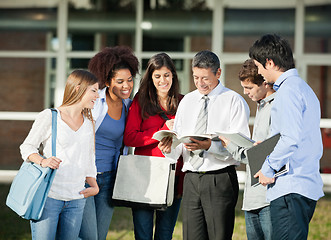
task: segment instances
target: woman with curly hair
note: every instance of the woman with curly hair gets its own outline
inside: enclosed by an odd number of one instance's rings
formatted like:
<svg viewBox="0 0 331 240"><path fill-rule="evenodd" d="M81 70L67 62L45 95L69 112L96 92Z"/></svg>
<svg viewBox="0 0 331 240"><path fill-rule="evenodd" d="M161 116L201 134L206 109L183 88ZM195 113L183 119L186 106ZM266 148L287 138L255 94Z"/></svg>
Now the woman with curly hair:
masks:
<svg viewBox="0 0 331 240"><path fill-rule="evenodd" d="M145 73L140 83L140 87L138 92L134 98L129 111L127 122L124 134L124 143L128 146L135 147L135 154L149 156L164 157L158 146L158 141L152 138L153 134L162 129L172 129L173 124L178 105L183 96L179 92L179 83L175 67L170 57L165 53L160 53L155 55L150 59ZM172 206L163 211L150 209L132 208L134 227L134 232L136 240L145 239L153 239L153 224L154 212L156 215L154 239L164 239L171 240L177 218L181 200L183 173L181 173L182 161L179 160L177 164L175 190L176 188L175 197Z"/></svg>
<svg viewBox="0 0 331 240"><path fill-rule="evenodd" d="M99 93L100 97L96 103L92 111L93 117L96 121L95 128L95 146L97 174L97 181L100 191L96 196L88 198L86 204L79 238L92 240L95 239L106 239L114 208L111 201L114 184L117 165L123 141L123 136L128 108L131 102L130 97L133 87L133 81L136 74L138 72L139 64L138 60L130 48L122 46L109 47L96 54L90 61L88 67L91 72L98 78L100 88Z"/></svg>

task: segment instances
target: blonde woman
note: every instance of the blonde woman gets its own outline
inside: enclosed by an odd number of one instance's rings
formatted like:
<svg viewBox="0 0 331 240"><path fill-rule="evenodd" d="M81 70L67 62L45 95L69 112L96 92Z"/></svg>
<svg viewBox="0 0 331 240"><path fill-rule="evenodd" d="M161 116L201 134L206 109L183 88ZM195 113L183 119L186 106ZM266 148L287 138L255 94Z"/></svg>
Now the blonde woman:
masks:
<svg viewBox="0 0 331 240"><path fill-rule="evenodd" d="M63 240L68 239L77 239L79 232L86 198L97 194L99 190L96 180L96 172L94 148L94 129L91 111L98 96L98 85L97 78L90 72L83 70L75 70L68 77L65 89L62 105L56 109L58 113L57 118L57 124L56 157L51 155L51 136L52 132L51 128L52 124L51 110L47 109L39 113L26 139L20 147L22 158L26 161L31 161L36 163L43 167L49 167L57 170L40 220L30 222L31 227L32 239L59 239ZM43 152L46 159L42 158L38 153L40 144L44 146ZM88 188L84 188L85 180L91 186Z"/></svg>

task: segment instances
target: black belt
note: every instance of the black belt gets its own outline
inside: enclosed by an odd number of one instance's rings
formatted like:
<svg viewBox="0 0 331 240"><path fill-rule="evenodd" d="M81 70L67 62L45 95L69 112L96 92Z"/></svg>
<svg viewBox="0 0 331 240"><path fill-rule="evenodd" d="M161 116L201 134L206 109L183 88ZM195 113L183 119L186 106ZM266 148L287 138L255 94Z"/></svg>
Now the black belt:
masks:
<svg viewBox="0 0 331 240"><path fill-rule="evenodd" d="M219 174L228 172L233 171L235 171L235 166L233 165L229 165L231 166L228 166L222 169L210 171L187 171L188 173L203 174Z"/></svg>

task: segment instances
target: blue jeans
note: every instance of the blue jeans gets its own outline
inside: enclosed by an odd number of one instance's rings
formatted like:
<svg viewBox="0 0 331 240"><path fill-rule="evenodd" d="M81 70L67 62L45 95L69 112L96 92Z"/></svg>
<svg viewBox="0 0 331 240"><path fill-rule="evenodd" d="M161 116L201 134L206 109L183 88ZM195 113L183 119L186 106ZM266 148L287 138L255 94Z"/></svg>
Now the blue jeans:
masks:
<svg viewBox="0 0 331 240"><path fill-rule="evenodd" d="M84 211L83 219L81 229L79 235L80 239L99 240L106 239L112 217L114 210L114 208L111 203L113 188L114 188L115 174L114 172L106 172L97 175L97 181L99 188L99 192L97 195L87 198L86 205Z"/></svg>
<svg viewBox="0 0 331 240"><path fill-rule="evenodd" d="M30 220L32 239L37 240L43 239L44 240L54 240L55 238L61 240L68 240L77 239L80 229L86 199L80 199L68 201L64 201L53 199L48 197L45 203L45 205L41 219L34 221Z"/></svg>
<svg viewBox="0 0 331 240"><path fill-rule="evenodd" d="M173 202L172 206L168 207L165 211L158 210L136 209L132 209L134 228L135 240L149 240L153 239L153 224L154 212L156 212L155 229L154 240L171 240L174 228L176 223L181 201L181 199L175 198Z"/></svg>
<svg viewBox="0 0 331 240"><path fill-rule="evenodd" d="M248 240L271 240L272 232L271 216L270 211L270 206L267 206L262 208L250 211L245 211L246 232Z"/></svg>
<svg viewBox="0 0 331 240"><path fill-rule="evenodd" d="M273 232L272 237L273 240L298 240L307 239L308 235L309 227L309 223L314 213L316 205L316 201L305 197L299 194L292 193L280 197L270 202L270 208L272 219Z"/></svg>

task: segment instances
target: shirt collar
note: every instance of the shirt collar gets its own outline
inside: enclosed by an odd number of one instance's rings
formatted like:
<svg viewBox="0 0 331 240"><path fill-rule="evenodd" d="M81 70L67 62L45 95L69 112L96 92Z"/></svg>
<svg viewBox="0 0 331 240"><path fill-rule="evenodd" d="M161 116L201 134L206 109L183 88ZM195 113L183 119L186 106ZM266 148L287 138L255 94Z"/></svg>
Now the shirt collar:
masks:
<svg viewBox="0 0 331 240"><path fill-rule="evenodd" d="M270 102L274 100L276 93L275 91L274 93L270 94L270 95L263 99L262 100L267 103L268 102Z"/></svg>
<svg viewBox="0 0 331 240"><path fill-rule="evenodd" d="M104 89L99 90L99 99L104 102L105 100L106 102L106 93L107 87L102 88Z"/></svg>
<svg viewBox="0 0 331 240"><path fill-rule="evenodd" d="M274 93L273 93L265 98L260 100L259 102L258 100L258 104L259 108L261 108L265 106L265 104L272 102L274 100L276 93L275 91Z"/></svg>
<svg viewBox="0 0 331 240"><path fill-rule="evenodd" d="M209 98L209 99L214 97L212 96L216 96L219 95L220 91L221 93L222 91L224 88L224 87L220 81L218 79L218 85L207 95ZM203 99L202 98L204 95L205 94L201 94L197 89L197 91L200 97L199 99Z"/></svg>
<svg viewBox="0 0 331 240"><path fill-rule="evenodd" d="M293 68L294 69L290 69L284 72L276 81L273 86L274 90L277 91L284 82L289 76L299 76L298 71L297 73L297 69Z"/></svg>

